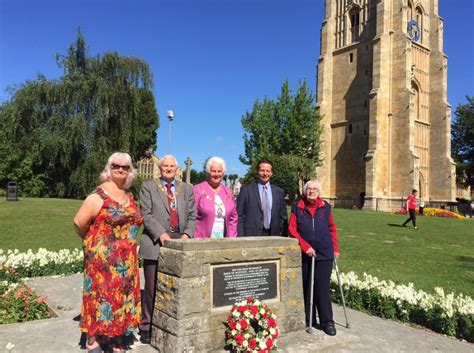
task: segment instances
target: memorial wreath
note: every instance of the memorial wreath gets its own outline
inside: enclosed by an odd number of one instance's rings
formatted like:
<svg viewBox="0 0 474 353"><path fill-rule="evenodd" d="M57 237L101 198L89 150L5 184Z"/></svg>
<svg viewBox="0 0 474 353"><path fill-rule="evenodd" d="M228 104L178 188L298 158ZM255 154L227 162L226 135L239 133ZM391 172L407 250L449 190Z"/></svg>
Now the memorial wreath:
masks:
<svg viewBox="0 0 474 353"><path fill-rule="evenodd" d="M232 307L226 323L225 342L228 348L235 352L258 353L275 352L277 349L277 339L279 335L279 331L277 325L276 315L263 303L250 297L241 302L235 303Z"/></svg>

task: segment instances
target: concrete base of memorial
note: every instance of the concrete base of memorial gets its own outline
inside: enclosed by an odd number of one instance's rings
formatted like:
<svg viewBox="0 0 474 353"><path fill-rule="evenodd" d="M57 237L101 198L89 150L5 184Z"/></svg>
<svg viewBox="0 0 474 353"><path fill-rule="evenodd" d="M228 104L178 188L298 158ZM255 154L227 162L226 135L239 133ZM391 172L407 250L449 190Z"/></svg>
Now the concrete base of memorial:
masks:
<svg viewBox="0 0 474 353"><path fill-rule="evenodd" d="M230 307L237 299L241 300L248 296L253 296L266 303L277 316L278 327L282 333L300 330L305 328L301 267L301 251L296 239L280 237L244 237L224 239L175 240L167 241L161 249L159 258L157 287L150 344L160 352L197 352L223 348L225 344L225 323L230 311Z"/></svg>

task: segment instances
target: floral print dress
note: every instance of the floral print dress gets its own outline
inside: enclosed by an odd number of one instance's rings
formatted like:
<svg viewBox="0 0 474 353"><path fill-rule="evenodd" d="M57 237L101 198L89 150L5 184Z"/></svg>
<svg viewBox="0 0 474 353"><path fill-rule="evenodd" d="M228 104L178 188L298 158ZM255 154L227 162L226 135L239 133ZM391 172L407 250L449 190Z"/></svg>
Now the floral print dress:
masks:
<svg viewBox="0 0 474 353"><path fill-rule="evenodd" d="M95 191L103 200L103 205L83 241L84 261L84 276L83 295L80 326L81 330L90 336L103 335L110 337L120 336L136 329L141 320L141 312L139 275L137 251L137 238L138 232L143 222L142 214L133 200L133 196L129 194L129 206L124 206L110 198L104 190L99 187Z"/></svg>

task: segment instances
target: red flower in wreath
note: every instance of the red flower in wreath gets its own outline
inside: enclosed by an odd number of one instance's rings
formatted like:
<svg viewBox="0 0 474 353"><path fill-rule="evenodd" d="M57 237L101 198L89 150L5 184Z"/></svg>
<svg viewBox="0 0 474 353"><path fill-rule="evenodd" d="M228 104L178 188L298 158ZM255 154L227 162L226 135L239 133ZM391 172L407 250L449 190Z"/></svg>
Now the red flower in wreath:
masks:
<svg viewBox="0 0 474 353"><path fill-rule="evenodd" d="M276 320L274 318L270 318L268 321L268 322L269 327L275 327L276 325Z"/></svg>
<svg viewBox="0 0 474 353"><path fill-rule="evenodd" d="M241 334L237 334L235 337L236 342L239 346L240 345L242 344L244 340L244 336Z"/></svg>
<svg viewBox="0 0 474 353"><path fill-rule="evenodd" d="M266 345L268 349L271 349L273 346L273 340L270 338L269 337L266 341Z"/></svg>
<svg viewBox="0 0 474 353"><path fill-rule="evenodd" d="M252 338L252 339L249 340L249 348L253 350L254 349L255 349L257 344L256 340Z"/></svg>
<svg viewBox="0 0 474 353"><path fill-rule="evenodd" d="M247 329L249 326L246 320L245 319L241 319L243 320L240 320L241 329L244 331L247 330Z"/></svg>

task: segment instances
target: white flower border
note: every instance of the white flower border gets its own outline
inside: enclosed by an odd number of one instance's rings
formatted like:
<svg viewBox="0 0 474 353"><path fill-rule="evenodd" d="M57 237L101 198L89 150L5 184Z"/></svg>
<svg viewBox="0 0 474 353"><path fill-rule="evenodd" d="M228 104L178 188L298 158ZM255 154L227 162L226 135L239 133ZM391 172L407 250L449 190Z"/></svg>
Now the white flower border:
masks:
<svg viewBox="0 0 474 353"><path fill-rule="evenodd" d="M466 296L461 293L457 296L452 293L446 295L442 287L437 287L434 289L435 293L431 294L426 293L421 290L416 290L413 283L409 283L408 285L396 284L392 281L378 280L380 279L365 273L360 279L358 275L351 271L345 274L340 272L341 283L343 287L352 287L362 290L379 289L381 296L395 300L400 310L404 311L407 305L417 306L427 312L438 306L442 311L441 316L451 318L457 313L461 315L474 315L474 301L471 297ZM334 270L331 276L331 281L337 284L337 277Z"/></svg>
<svg viewBox="0 0 474 353"><path fill-rule="evenodd" d="M41 247L37 252L33 252L30 248L26 253L20 253L18 249L5 251L0 248L0 266L4 265L5 266L14 269L22 267L26 268L35 266L37 262L41 268L52 263L60 265L61 264L70 264L78 261L82 261L83 257L82 250L76 248L72 250L66 249L59 250L58 252L50 251Z"/></svg>

